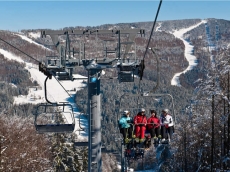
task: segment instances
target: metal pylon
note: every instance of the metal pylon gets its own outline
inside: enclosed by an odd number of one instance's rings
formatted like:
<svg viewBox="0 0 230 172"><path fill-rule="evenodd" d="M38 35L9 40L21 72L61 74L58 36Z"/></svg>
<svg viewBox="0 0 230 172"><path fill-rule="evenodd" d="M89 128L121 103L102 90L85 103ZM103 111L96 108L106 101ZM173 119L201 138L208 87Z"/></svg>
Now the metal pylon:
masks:
<svg viewBox="0 0 230 172"><path fill-rule="evenodd" d="M89 69L88 72L88 115L89 113L88 124L89 128L88 135L88 172L101 172L102 170L101 146L101 106L100 101L101 103L100 96L100 77L97 76L100 75L101 70L99 69Z"/></svg>

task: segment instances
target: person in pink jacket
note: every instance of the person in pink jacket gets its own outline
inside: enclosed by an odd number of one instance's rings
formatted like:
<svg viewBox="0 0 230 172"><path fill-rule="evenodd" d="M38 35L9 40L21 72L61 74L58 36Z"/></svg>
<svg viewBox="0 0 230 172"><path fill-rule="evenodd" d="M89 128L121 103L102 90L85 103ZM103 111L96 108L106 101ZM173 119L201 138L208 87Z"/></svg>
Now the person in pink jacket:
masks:
<svg viewBox="0 0 230 172"><path fill-rule="evenodd" d="M160 131L160 120L157 116L157 112L154 110L152 110L150 111L151 115L148 119L147 122L147 129L149 132L151 136L151 138L161 138Z"/></svg>

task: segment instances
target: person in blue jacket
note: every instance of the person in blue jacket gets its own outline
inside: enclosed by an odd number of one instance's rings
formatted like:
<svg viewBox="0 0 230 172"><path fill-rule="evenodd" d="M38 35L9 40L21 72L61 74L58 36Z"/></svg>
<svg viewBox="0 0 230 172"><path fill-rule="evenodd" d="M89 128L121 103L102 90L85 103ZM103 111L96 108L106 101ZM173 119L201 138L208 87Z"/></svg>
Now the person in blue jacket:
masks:
<svg viewBox="0 0 230 172"><path fill-rule="evenodd" d="M123 136L124 140L131 139L132 137L132 131L133 133L132 129L133 131L132 122L133 122L131 117L130 116L130 112L128 111L124 111L123 116L120 118L119 123L120 128L120 132Z"/></svg>

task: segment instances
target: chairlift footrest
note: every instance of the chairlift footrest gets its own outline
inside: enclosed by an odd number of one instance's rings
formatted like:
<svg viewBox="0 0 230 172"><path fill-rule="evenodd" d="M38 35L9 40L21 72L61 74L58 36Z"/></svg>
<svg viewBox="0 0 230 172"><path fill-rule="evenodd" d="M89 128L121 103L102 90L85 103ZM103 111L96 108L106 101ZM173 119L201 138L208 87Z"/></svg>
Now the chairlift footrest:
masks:
<svg viewBox="0 0 230 172"><path fill-rule="evenodd" d="M36 125L36 129L38 132L39 133L49 133L47 132L54 133L70 133L74 131L75 125L73 124L58 124L54 125L50 124L52 125L48 124L50 125Z"/></svg>

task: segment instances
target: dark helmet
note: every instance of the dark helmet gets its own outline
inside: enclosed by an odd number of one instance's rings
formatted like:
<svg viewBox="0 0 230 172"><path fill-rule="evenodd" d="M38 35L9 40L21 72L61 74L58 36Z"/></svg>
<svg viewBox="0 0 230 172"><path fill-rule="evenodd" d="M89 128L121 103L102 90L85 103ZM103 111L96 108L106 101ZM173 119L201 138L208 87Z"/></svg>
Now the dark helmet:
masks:
<svg viewBox="0 0 230 172"><path fill-rule="evenodd" d="M151 115L152 113L156 113L154 114L157 115L157 112L154 110L150 110Z"/></svg>
<svg viewBox="0 0 230 172"><path fill-rule="evenodd" d="M140 112L145 112L145 109L144 108L140 108L139 111Z"/></svg>

